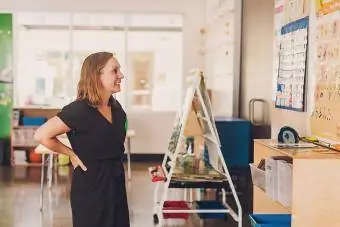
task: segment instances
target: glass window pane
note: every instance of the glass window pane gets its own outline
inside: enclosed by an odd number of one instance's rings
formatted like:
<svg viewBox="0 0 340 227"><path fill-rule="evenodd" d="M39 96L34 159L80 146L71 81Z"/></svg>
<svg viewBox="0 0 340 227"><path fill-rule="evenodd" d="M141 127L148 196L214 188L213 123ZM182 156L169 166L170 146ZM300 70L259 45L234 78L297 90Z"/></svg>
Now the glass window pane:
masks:
<svg viewBox="0 0 340 227"><path fill-rule="evenodd" d="M16 104L21 106L24 105L44 105L56 107L60 107L66 104L72 99L72 94L68 90L70 76L69 60L70 40L70 34L66 19L71 18L62 13L61 14L41 15L33 13L31 14L26 13L22 15L18 13L18 23L16 27L17 37L17 55L16 96ZM21 25L20 22L26 22ZM64 27L60 27L61 23Z"/></svg>
<svg viewBox="0 0 340 227"><path fill-rule="evenodd" d="M130 102L132 109L150 109L154 111L175 111L180 107L182 92L183 64L182 55L182 32L165 32L143 31L128 31L128 63L129 75L132 81L130 85L132 89Z"/></svg>

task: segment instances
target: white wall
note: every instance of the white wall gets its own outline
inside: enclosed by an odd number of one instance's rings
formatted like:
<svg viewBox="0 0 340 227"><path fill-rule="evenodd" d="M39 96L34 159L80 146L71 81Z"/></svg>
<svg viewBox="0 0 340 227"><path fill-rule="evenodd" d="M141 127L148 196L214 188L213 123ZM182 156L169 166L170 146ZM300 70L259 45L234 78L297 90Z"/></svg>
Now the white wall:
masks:
<svg viewBox="0 0 340 227"><path fill-rule="evenodd" d="M275 96L275 90L272 85L276 86L276 80L277 74L274 68L274 40L275 26L282 26L282 24L276 24L274 19L275 3L278 4L285 1L263 0L243 0L243 38L241 90L241 116L248 119L248 115L249 111L248 106L249 100L253 98L261 98L266 100L270 106L268 122L271 124L272 138L276 138L281 127L288 125L296 129L300 135L307 135L309 130L308 119L309 112L297 112L275 108L273 100ZM311 109L309 104L313 101L310 97L313 92L313 87L311 79L312 71L310 71L308 81L308 94L307 106ZM261 116L261 110L260 106L256 106L258 110L256 116Z"/></svg>
<svg viewBox="0 0 340 227"><path fill-rule="evenodd" d="M109 0L102 0L98 1L88 0L32 0L28 1L16 0L1 0L0 7L0 11L18 12L33 11L58 11L65 12L69 11L80 12L149 12L180 13L184 15L183 42L183 69L184 75L193 68L203 68L203 57L199 52L199 48L201 40L200 35L200 30L204 24L205 19L204 14L205 4L204 0ZM170 140L171 127L176 113L152 113L151 115L147 113L128 113L130 126L136 130L137 135L132 141L132 153L164 153L168 146L167 142Z"/></svg>
<svg viewBox="0 0 340 227"><path fill-rule="evenodd" d="M271 105L272 100L273 68L273 52L274 30L274 0L243 0L243 7L242 50L242 63L241 86L241 117L249 119L248 112L249 114L249 101L253 98L259 98L264 99ZM262 114L260 110L262 110L260 104L256 104L255 108L256 110L255 115L256 119L261 118ZM267 121L270 121L269 115Z"/></svg>
<svg viewBox="0 0 340 227"><path fill-rule="evenodd" d="M241 31L241 22L242 0L232 0L218 1L206 0L206 22L204 38L205 38L205 75L206 73L208 87L212 90L212 101L214 114L218 116L225 116L229 117L234 116L238 116L239 112L239 90L240 68Z"/></svg>

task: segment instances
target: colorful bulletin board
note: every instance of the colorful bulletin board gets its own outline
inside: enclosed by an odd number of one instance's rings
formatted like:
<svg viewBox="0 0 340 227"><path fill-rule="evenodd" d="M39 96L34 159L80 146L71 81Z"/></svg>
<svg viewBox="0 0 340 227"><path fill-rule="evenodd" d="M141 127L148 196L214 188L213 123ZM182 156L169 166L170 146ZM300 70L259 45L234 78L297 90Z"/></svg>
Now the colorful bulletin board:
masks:
<svg viewBox="0 0 340 227"><path fill-rule="evenodd" d="M0 14L0 138L9 138L11 133L11 124L13 96L13 87L12 80L13 82L12 65L12 54L13 50L12 39L12 14Z"/></svg>
<svg viewBox="0 0 340 227"><path fill-rule="evenodd" d="M338 12L337 6L340 1L324 1L316 0L317 4L316 37L316 48L315 46L316 55L314 65L316 78L315 79L316 84L314 94L314 99L315 99L313 111L310 120L311 131L314 135L336 141L340 141L340 40L340 15Z"/></svg>
<svg viewBox="0 0 340 227"><path fill-rule="evenodd" d="M305 110L305 103L306 97L305 93L306 75L307 56L308 44L308 33L309 17L305 17L281 27L281 40L279 56L279 65L277 82L276 99L275 104L276 108L288 109L301 112Z"/></svg>
<svg viewBox="0 0 340 227"><path fill-rule="evenodd" d="M340 9L340 0L315 0L316 11L316 15L319 17L323 16L324 15L330 14Z"/></svg>

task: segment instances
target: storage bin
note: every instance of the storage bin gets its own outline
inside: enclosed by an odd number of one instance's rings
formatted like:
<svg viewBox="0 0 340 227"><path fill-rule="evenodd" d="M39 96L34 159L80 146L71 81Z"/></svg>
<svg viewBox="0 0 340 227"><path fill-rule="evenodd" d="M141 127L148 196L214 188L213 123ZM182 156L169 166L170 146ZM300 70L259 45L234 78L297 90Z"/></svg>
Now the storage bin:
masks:
<svg viewBox="0 0 340 227"><path fill-rule="evenodd" d="M28 117L24 116L23 118L22 116L22 121L23 125L28 126L39 126L45 123L46 122L46 118L44 117Z"/></svg>
<svg viewBox="0 0 340 227"><path fill-rule="evenodd" d="M289 214L250 214L249 217L251 224L252 227L291 227L291 215Z"/></svg>
<svg viewBox="0 0 340 227"><path fill-rule="evenodd" d="M250 166L251 173L252 179L253 184L265 191L266 187L266 175L264 170L257 168L257 166L253 164L249 164Z"/></svg>
<svg viewBox="0 0 340 227"><path fill-rule="evenodd" d="M220 201L214 200L206 201L196 201L198 211L199 210L217 210L226 209ZM227 213L198 213L197 215L202 219L221 219L225 218L226 214Z"/></svg>
<svg viewBox="0 0 340 227"><path fill-rule="evenodd" d="M274 201L277 201L278 193L278 186L277 161L274 159L270 157L267 157L265 163L265 173L266 171L265 178L265 190L268 197Z"/></svg>
<svg viewBox="0 0 340 227"><path fill-rule="evenodd" d="M34 135L37 128L35 127L24 127L20 128L17 128L13 129L13 146L22 147L34 147L38 145L38 144L34 139Z"/></svg>
<svg viewBox="0 0 340 227"><path fill-rule="evenodd" d="M278 175L278 201L283 205L286 207L291 207L292 195L292 164L287 163L286 161L280 161L277 161Z"/></svg>
<svg viewBox="0 0 340 227"><path fill-rule="evenodd" d="M189 207L185 201L165 201L164 204L163 210L189 210ZM163 213L164 220L165 219L173 218L176 219L186 219L190 216L189 215L188 213Z"/></svg>

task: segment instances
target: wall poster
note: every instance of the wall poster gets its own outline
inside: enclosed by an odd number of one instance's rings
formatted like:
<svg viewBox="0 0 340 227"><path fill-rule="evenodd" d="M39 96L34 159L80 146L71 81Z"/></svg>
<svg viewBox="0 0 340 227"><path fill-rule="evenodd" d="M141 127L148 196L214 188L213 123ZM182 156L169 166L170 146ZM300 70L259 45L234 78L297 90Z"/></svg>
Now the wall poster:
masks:
<svg viewBox="0 0 340 227"><path fill-rule="evenodd" d="M279 55L279 65L277 81L277 85L275 107L278 108L287 109L301 112L305 110L305 102L306 98L305 91L307 62L308 40L308 33L309 17L306 17L290 23L281 28L281 39Z"/></svg>
<svg viewBox="0 0 340 227"><path fill-rule="evenodd" d="M274 25L274 33L273 54L273 76L274 74L273 83L272 98L272 102L275 103L276 97L276 89L279 65L279 54L280 46L281 28L284 23L283 24L284 15L283 10L284 4L283 6L284 0L276 0L275 4Z"/></svg>
<svg viewBox="0 0 340 227"><path fill-rule="evenodd" d="M330 14L340 9L340 0L315 0L316 14L319 18L320 17L324 15Z"/></svg>
<svg viewBox="0 0 340 227"><path fill-rule="evenodd" d="M318 0L317 3L320 3L316 9L317 10L316 31L316 48L315 46L316 55L314 65L315 69L316 83L314 94L314 108L310 120L311 130L314 135L335 141L340 141L340 58L340 16L337 7L339 1L322 1Z"/></svg>

